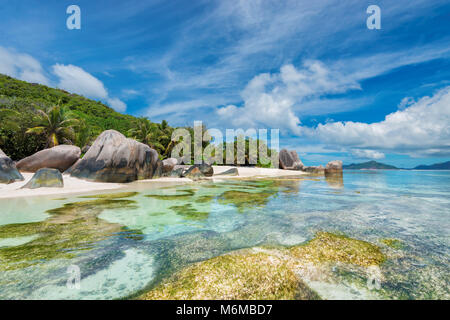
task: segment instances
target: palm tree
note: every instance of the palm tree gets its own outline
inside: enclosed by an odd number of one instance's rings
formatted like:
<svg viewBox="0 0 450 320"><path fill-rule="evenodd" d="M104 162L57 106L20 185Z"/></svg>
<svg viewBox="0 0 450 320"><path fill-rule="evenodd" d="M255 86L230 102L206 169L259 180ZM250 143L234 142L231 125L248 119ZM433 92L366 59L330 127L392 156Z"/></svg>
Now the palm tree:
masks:
<svg viewBox="0 0 450 320"><path fill-rule="evenodd" d="M149 121L146 117L142 117L138 119L136 128L133 128L128 131L128 135L141 142L148 145L153 148L159 151L165 147L159 143L159 131L157 126Z"/></svg>
<svg viewBox="0 0 450 320"><path fill-rule="evenodd" d="M141 142L148 145L152 148L156 150L160 155L164 157L168 155L173 147L173 142L171 137L173 130L164 119L160 124L150 122L150 120L144 117L138 119L136 127L129 130L128 135Z"/></svg>
<svg viewBox="0 0 450 320"><path fill-rule="evenodd" d="M78 120L70 117L70 113L66 111L66 109L58 105L56 105L45 112L41 110L37 110L40 125L29 129L25 132L28 134L45 134L47 141L46 148L49 148L58 145L65 140L73 141L75 135L74 132L74 126L78 125Z"/></svg>

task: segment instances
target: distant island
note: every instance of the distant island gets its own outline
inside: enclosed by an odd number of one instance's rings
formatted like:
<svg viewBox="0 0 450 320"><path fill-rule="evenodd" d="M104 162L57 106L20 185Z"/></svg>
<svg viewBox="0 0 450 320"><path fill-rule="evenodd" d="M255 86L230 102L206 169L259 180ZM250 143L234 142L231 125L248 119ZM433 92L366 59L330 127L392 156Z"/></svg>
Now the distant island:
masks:
<svg viewBox="0 0 450 320"><path fill-rule="evenodd" d="M343 169L352 170L366 170L370 169L387 170L401 170L399 169L406 170L450 170L450 161L429 165L420 165L413 168L406 169L404 168L398 168L394 166L382 163L375 161L369 161L362 163L353 163L349 165L343 165Z"/></svg>
<svg viewBox="0 0 450 320"><path fill-rule="evenodd" d="M359 163L353 163L349 165L343 165L343 169L361 170L368 169L376 169L391 170L395 170L400 168L390 165L374 161L367 161L369 162Z"/></svg>
<svg viewBox="0 0 450 320"><path fill-rule="evenodd" d="M445 162L429 165L420 165L415 167L414 170L450 170L450 161Z"/></svg>

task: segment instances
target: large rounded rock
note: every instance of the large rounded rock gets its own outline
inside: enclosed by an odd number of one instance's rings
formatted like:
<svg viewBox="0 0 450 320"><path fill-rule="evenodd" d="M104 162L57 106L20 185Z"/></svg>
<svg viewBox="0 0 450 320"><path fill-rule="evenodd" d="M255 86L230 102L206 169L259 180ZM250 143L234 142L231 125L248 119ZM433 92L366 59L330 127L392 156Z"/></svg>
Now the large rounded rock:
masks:
<svg viewBox="0 0 450 320"><path fill-rule="evenodd" d="M175 158L169 158L162 161L162 172L165 173L171 172L178 163L177 159Z"/></svg>
<svg viewBox="0 0 450 320"><path fill-rule="evenodd" d="M153 149L146 145L125 137L124 135L114 130L106 130L98 137L85 155L70 171L71 176L92 181L121 183L130 182L137 180L146 179L161 175L162 164L158 157L158 153Z"/></svg>
<svg viewBox="0 0 450 320"><path fill-rule="evenodd" d="M43 187L56 188L60 188L64 187L63 178L61 173L58 169L42 168L37 171L33 176L29 182L21 188L35 189Z"/></svg>
<svg viewBox="0 0 450 320"><path fill-rule="evenodd" d="M32 155L21 160L17 164L17 168L22 171L29 172L35 172L42 168L50 168L57 169L61 172L65 171L69 168L80 158L81 152L80 148L76 146L70 145L59 145L52 148L42 150Z"/></svg>
<svg viewBox="0 0 450 320"><path fill-rule="evenodd" d="M5 184L11 183L17 180L22 181L25 179L23 177L17 169L15 164L0 148L0 183L7 183Z"/></svg>
<svg viewBox="0 0 450 320"><path fill-rule="evenodd" d="M293 150L291 151L290 151L286 149L282 149L279 154L279 165L281 169L290 170L303 170L304 166L302 162L299 158L297 152Z"/></svg>
<svg viewBox="0 0 450 320"><path fill-rule="evenodd" d="M325 168L325 174L333 174L342 173L343 171L343 165L342 161L338 160L335 160L328 163Z"/></svg>

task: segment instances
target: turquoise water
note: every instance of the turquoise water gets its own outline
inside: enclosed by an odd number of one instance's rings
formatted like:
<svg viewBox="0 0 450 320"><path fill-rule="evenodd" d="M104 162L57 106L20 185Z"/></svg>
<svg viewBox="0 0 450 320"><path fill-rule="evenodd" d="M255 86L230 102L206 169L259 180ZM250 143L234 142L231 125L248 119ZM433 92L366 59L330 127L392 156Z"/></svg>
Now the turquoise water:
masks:
<svg viewBox="0 0 450 320"><path fill-rule="evenodd" d="M324 298L449 299L450 270L449 265L450 171L345 171L343 179L331 179L308 177L250 181L236 180L219 183L204 182L156 189L144 183L131 184L123 194L111 199L103 198L73 196L66 198L45 197L0 200L0 299L99 299L132 298L151 288L163 278L191 263L204 260L236 249L265 245L295 245L310 240L318 230L343 233L379 245L390 258L377 270L381 288L369 288L365 285L367 275L356 268L337 265L332 268L333 279L306 282ZM66 284L71 281L70 265L79 268L81 281L78 288ZM394 249L385 245L381 239L396 239L400 245Z"/></svg>

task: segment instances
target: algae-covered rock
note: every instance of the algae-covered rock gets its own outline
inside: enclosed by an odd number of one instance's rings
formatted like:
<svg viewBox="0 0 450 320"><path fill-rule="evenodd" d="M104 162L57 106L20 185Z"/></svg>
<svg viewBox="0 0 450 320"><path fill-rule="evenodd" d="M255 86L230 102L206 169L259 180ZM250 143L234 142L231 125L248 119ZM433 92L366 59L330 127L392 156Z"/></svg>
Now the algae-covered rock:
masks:
<svg viewBox="0 0 450 320"><path fill-rule="evenodd" d="M150 291L143 295L141 299L244 299L320 299L319 295L306 284L313 280L327 281L332 275L331 269L338 264L352 266L365 270L369 273L374 268L379 269L378 265L386 259L380 248L375 245L365 241L350 238L346 236L327 232L317 232L313 239L304 244L291 247L259 247L236 251L203 261L192 264L164 279ZM194 250L190 247L187 251Z"/></svg>
<svg viewBox="0 0 450 320"><path fill-rule="evenodd" d="M256 299L260 300L265 299L319 299L318 295L304 284L298 277L288 262L281 258L262 252L255 252L247 250L224 255L192 265L182 270L163 282L155 288L140 298L148 300L161 299L178 299L182 300L199 299Z"/></svg>
<svg viewBox="0 0 450 320"><path fill-rule="evenodd" d="M344 235L339 235L327 232L318 232L314 238L305 245L298 246L291 248L291 254L296 258L318 264L325 262L340 262L358 265L365 267L382 264L386 258L378 246L365 241L350 238Z"/></svg>
<svg viewBox="0 0 450 320"><path fill-rule="evenodd" d="M64 187L63 179L62 175L58 169L41 168L33 176L29 182L21 188L35 189L43 187L56 188L60 188Z"/></svg>

